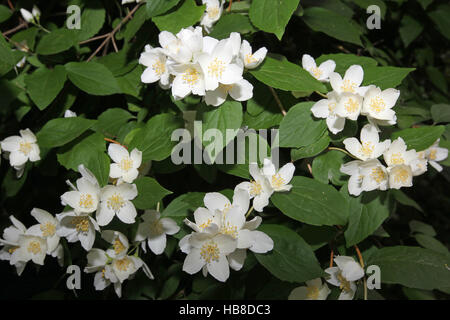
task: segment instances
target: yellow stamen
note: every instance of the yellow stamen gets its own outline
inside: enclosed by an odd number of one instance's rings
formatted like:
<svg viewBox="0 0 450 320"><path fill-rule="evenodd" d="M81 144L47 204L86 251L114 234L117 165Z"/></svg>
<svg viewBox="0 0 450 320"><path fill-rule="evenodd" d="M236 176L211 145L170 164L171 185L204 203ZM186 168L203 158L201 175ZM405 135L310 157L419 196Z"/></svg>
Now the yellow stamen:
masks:
<svg viewBox="0 0 450 320"><path fill-rule="evenodd" d="M351 290L350 282L342 276L343 275L339 272L337 276L337 277L340 282L340 289L345 291L346 292L350 292Z"/></svg>
<svg viewBox="0 0 450 320"><path fill-rule="evenodd" d="M83 194L80 196L79 205L81 208L90 209L94 206L94 200L91 194Z"/></svg>
<svg viewBox="0 0 450 320"><path fill-rule="evenodd" d="M307 290L307 298L313 300L317 300L319 295L319 288L316 286L311 286L306 288Z"/></svg>
<svg viewBox="0 0 450 320"><path fill-rule="evenodd" d="M228 222L224 223L223 222L221 229L220 228L220 233L231 236L234 238L237 238L237 226L234 226L232 225Z"/></svg>
<svg viewBox="0 0 450 320"><path fill-rule="evenodd" d="M125 158L123 159L122 159L119 165L122 170L125 171L129 171L133 166L133 160L129 158Z"/></svg>
<svg viewBox="0 0 450 320"><path fill-rule="evenodd" d="M37 241L31 241L28 246L27 251L36 255L37 254L41 252L41 247L39 242Z"/></svg>
<svg viewBox="0 0 450 320"><path fill-rule="evenodd" d="M46 224L42 224L40 225L40 229L43 233L43 236L46 237L50 237L54 235L56 230L56 226L53 223L49 222L44 223Z"/></svg>
<svg viewBox="0 0 450 320"><path fill-rule="evenodd" d="M317 67L314 67L309 70L313 73L313 76L317 79L319 79L323 73L324 72Z"/></svg>
<svg viewBox="0 0 450 320"><path fill-rule="evenodd" d="M188 68L184 74L183 73L182 79L184 82L190 86L193 86L197 84L199 80L199 73L196 69L192 68Z"/></svg>
<svg viewBox="0 0 450 320"><path fill-rule="evenodd" d="M77 232L87 232L89 229L89 218L85 216L81 216L79 217L75 217L71 220L71 224L75 225Z"/></svg>
<svg viewBox="0 0 450 320"><path fill-rule="evenodd" d="M436 149L432 149L430 152L429 157L430 160L435 160L437 156L437 151Z"/></svg>
<svg viewBox="0 0 450 320"><path fill-rule="evenodd" d="M165 64L160 61L162 60L157 60L152 66L152 70L159 76L160 76L166 72Z"/></svg>
<svg viewBox="0 0 450 320"><path fill-rule="evenodd" d="M409 174L408 170L404 169L405 168L401 168L397 170L394 175L394 179L395 183L406 183L410 175Z"/></svg>
<svg viewBox="0 0 450 320"><path fill-rule="evenodd" d="M208 71L209 75L217 79L219 79L221 78L223 73L225 70L225 63L216 57L209 65L208 67Z"/></svg>
<svg viewBox="0 0 450 320"><path fill-rule="evenodd" d="M120 240L119 238L116 238L113 244L113 247L116 255L120 254L124 249L125 251L125 247L124 245Z"/></svg>
<svg viewBox="0 0 450 320"><path fill-rule="evenodd" d="M245 61L246 65L259 61L251 54L246 54L245 57Z"/></svg>
<svg viewBox="0 0 450 320"><path fill-rule="evenodd" d="M353 98L349 98L345 104L344 105L345 109L346 107L347 112L352 113L358 111L359 107L359 105L358 101L354 100Z"/></svg>
<svg viewBox="0 0 450 320"><path fill-rule="evenodd" d="M110 197L107 201L107 207L112 210L116 212L118 212L125 204L125 202L122 196L116 193Z"/></svg>
<svg viewBox="0 0 450 320"><path fill-rule="evenodd" d="M391 164L396 165L404 164L405 161L404 160L401 153L395 153L391 155L391 161L390 159Z"/></svg>
<svg viewBox="0 0 450 320"><path fill-rule="evenodd" d="M212 261L218 261L219 257L220 251L217 244L212 240L202 245L201 252L200 251L201 256L204 260L206 263L210 263Z"/></svg>
<svg viewBox="0 0 450 320"><path fill-rule="evenodd" d="M251 184L250 193L252 196L256 196L262 193L262 188L261 184L255 181L251 181Z"/></svg>
<svg viewBox="0 0 450 320"><path fill-rule="evenodd" d="M374 145L370 142L364 142L363 141L362 146L360 149L360 153L361 153L367 157L370 157L372 154L374 150Z"/></svg>
<svg viewBox="0 0 450 320"><path fill-rule="evenodd" d="M342 84L341 89L343 92L347 92L354 93L355 91L356 85L357 84L349 80L344 80Z"/></svg>
<svg viewBox="0 0 450 320"><path fill-rule="evenodd" d="M280 174L275 174L277 175L273 175L272 178L271 183L274 188L278 188L282 187L285 183L284 179L282 178L281 178Z"/></svg>
<svg viewBox="0 0 450 320"><path fill-rule="evenodd" d="M115 266L118 270L123 272L127 271L129 267L132 263L131 260L126 257L125 258L118 260L115 261Z"/></svg>
<svg viewBox="0 0 450 320"><path fill-rule="evenodd" d="M31 151L32 147L30 142L21 142L19 147L19 151L23 153L24 155L28 155Z"/></svg>
<svg viewBox="0 0 450 320"><path fill-rule="evenodd" d="M377 96L370 100L370 109L374 112L378 113L384 111L386 107L386 105L384 101L381 97Z"/></svg>
<svg viewBox="0 0 450 320"><path fill-rule="evenodd" d="M330 102L328 105L329 112L332 113L333 113L336 107L336 103L334 102Z"/></svg>
<svg viewBox="0 0 450 320"><path fill-rule="evenodd" d="M210 19L214 19L218 16L220 12L219 7L210 7L206 10L207 12L207 14Z"/></svg>
<svg viewBox="0 0 450 320"><path fill-rule="evenodd" d="M380 183L386 179L386 176L384 172L381 167L377 167L372 169L372 173L369 175L378 183Z"/></svg>

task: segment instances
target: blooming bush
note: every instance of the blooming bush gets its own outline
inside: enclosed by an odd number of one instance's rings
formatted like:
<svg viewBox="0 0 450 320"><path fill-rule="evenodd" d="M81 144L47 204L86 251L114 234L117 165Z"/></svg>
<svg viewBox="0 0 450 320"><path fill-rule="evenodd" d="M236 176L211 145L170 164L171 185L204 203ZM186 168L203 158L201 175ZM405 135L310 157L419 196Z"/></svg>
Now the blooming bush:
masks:
<svg viewBox="0 0 450 320"><path fill-rule="evenodd" d="M412 9L403 1L373 1L377 10L371 15L364 1L235 0L163 0L141 1L65 0L51 5L45 1L7 1L0 5L0 94L2 105L0 125L2 230L0 241L2 280L9 284L0 290L4 297L46 298L207 299L286 299L297 300L411 298L448 298L450 285L447 208L449 129L450 116L448 30L444 22L450 7L437 1L415 1ZM74 288L66 271L75 266L82 271ZM425 16L416 14L415 7L427 12ZM381 28L373 27L378 18Z"/></svg>

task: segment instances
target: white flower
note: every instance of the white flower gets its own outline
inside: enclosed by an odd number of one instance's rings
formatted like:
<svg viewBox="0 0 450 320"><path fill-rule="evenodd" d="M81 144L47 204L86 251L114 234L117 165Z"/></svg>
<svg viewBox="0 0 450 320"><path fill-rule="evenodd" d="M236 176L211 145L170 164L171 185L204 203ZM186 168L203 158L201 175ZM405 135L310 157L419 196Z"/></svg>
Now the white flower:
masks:
<svg viewBox="0 0 450 320"><path fill-rule="evenodd" d="M307 54L302 55L302 67L312 75L313 77L322 82L328 82L330 74L335 71L336 63L332 60L328 60L321 63L319 67L317 67L316 63L314 58Z"/></svg>
<svg viewBox="0 0 450 320"><path fill-rule="evenodd" d="M445 160L448 156L448 149L439 147L439 143L440 139L438 139L435 143L424 152L424 157L427 159L431 166L433 166L437 171L441 172L443 169L441 165L437 163L437 162Z"/></svg>
<svg viewBox="0 0 450 320"><path fill-rule="evenodd" d="M144 83L153 83L159 81L162 86L164 87L169 85L170 74L168 69L167 62L167 57L160 48L154 48L156 49L151 49L142 53L139 59L139 63L145 66L146 68L141 76L141 81Z"/></svg>
<svg viewBox="0 0 450 320"><path fill-rule="evenodd" d="M95 232L100 230L97 223L90 215L86 214L78 214L74 211L70 211L55 215L59 221L60 226L57 231L57 235L61 237L65 237L70 243L80 241L83 248L87 251L91 250L95 240Z"/></svg>
<svg viewBox="0 0 450 320"><path fill-rule="evenodd" d="M9 216L10 219L13 225L3 230L3 239L0 239L0 245L4 247L0 251L0 260L4 260L9 261L11 265L15 265L17 273L20 276L25 268L27 262L20 262L15 256L11 262L12 255L18 255L15 253L20 246L19 241L20 237L26 233L26 227L18 220L13 216Z"/></svg>
<svg viewBox="0 0 450 320"><path fill-rule="evenodd" d="M362 267L351 257L345 256L338 256L334 258L334 262L336 263L337 267L326 268L325 272L329 274L330 278L325 280L329 283L335 286L339 286L342 291L338 299L341 300L352 300L356 291L356 286L355 281L361 279L364 275L364 271Z"/></svg>
<svg viewBox="0 0 450 320"><path fill-rule="evenodd" d="M232 62L233 56L233 47L228 38L218 42L210 54L206 53L203 53L198 56L198 61L203 71L205 82L205 90L215 90L219 85L219 83L230 85L238 82L242 79L243 67L242 65Z"/></svg>
<svg viewBox="0 0 450 320"><path fill-rule="evenodd" d="M401 137L399 137L393 141L388 149L384 152L383 156L386 163L390 168L397 165L406 165L411 166L412 173L414 176L419 175L426 171L426 165L427 159L420 159L418 153L413 149L407 151L407 145Z"/></svg>
<svg viewBox="0 0 450 320"><path fill-rule="evenodd" d="M326 300L331 291L328 287L326 283L322 283L321 278L317 278L312 280L306 281L307 286L303 286L293 289L288 298L288 300Z"/></svg>
<svg viewBox="0 0 450 320"><path fill-rule="evenodd" d="M39 22L41 14L41 11L40 10L35 4L32 9L32 12L31 12L33 16L36 20L37 21Z"/></svg>
<svg viewBox="0 0 450 320"><path fill-rule="evenodd" d="M273 190L277 192L282 192L289 191L292 187L292 185L287 184L291 181L295 171L295 166L291 163L287 163L281 168L277 171L274 164L269 158L264 159L264 164L262 170L263 174L269 182Z"/></svg>
<svg viewBox="0 0 450 320"><path fill-rule="evenodd" d="M331 92L327 94L328 99L322 99L315 103L311 109L314 116L318 118L325 118L329 130L334 134L341 132L344 128L345 124L345 118L341 117L336 114L336 109L339 96L335 92Z"/></svg>
<svg viewBox="0 0 450 320"><path fill-rule="evenodd" d="M104 226L109 224L116 215L123 223L131 224L134 223L137 213L136 209L131 201L138 195L136 184L122 183L116 186L112 185L108 185L102 188L100 195L100 205L97 211L96 218L97 221L100 226Z"/></svg>
<svg viewBox="0 0 450 320"><path fill-rule="evenodd" d="M23 262L25 263L31 260L36 264L40 265L44 265L44 260L47 253L47 243L45 239L41 237L30 235L26 231L26 233L19 236L18 247L16 251L15 250L11 256L10 264L14 264L17 262Z"/></svg>
<svg viewBox="0 0 450 320"><path fill-rule="evenodd" d="M359 160L355 160L344 164L340 166L340 171L345 174L350 175L350 178L348 182L348 188L349 194L357 196L359 196L363 190L362 189L362 183L364 176L360 174L360 165L364 162Z"/></svg>
<svg viewBox="0 0 450 320"><path fill-rule="evenodd" d="M388 173L386 168L376 159L371 159L373 160L365 161L355 160L342 165L340 171L351 176L348 182L348 190L351 195L359 196L362 191L383 190L387 190L388 186Z"/></svg>
<svg viewBox="0 0 450 320"><path fill-rule="evenodd" d="M253 97L253 85L245 79L241 79L241 80L234 84L228 85L221 84L214 90L205 92L205 101L207 105L219 106L226 101L228 94L236 101L247 101Z"/></svg>
<svg viewBox="0 0 450 320"><path fill-rule="evenodd" d="M110 263L112 259L108 257L105 251L97 248L93 248L88 252L87 257L88 263L83 272L90 273L96 272L94 279L94 286L97 291L103 290L107 287L114 282L117 295L120 297L121 295L121 287L120 283L115 275L112 270Z"/></svg>
<svg viewBox="0 0 450 320"><path fill-rule="evenodd" d="M202 70L199 64L195 63L196 64L182 64L173 66L173 73L175 77L172 84L172 95L178 100L184 98L191 93L196 95L205 96L205 86L204 75Z"/></svg>
<svg viewBox="0 0 450 320"><path fill-rule="evenodd" d="M354 137L350 138L346 138L343 142L347 150L354 156L359 159L364 161L366 160L375 159L382 155L389 147L391 142L389 139L379 143L379 136L376 127L370 124L366 124L362 129L360 135L361 143Z"/></svg>
<svg viewBox="0 0 450 320"><path fill-rule="evenodd" d="M222 282L225 282L229 276L229 264L226 256L236 250L237 242L233 237L222 234L213 234L205 232L201 233L193 233L189 239L190 246L190 250L184 261L183 271L193 275L202 269L204 274L210 273L213 277Z"/></svg>
<svg viewBox="0 0 450 320"><path fill-rule="evenodd" d="M123 146L113 143L111 143L108 148L108 154L114 162L110 166L110 177L116 179L114 178L119 178L119 180L123 180L124 182L131 183L138 177L139 172L138 170L141 165L142 159L142 152L135 148L129 153Z"/></svg>
<svg viewBox="0 0 450 320"><path fill-rule="evenodd" d="M346 93L358 94L363 97L369 87L361 87L362 81L363 83L364 71L360 65L352 65L347 69L343 79L337 72L332 72L329 77L331 85L334 91L339 94Z"/></svg>
<svg viewBox="0 0 450 320"><path fill-rule="evenodd" d="M269 199L274 191L271 186L271 182L266 178L259 167L257 163L249 163L249 172L251 176L254 180L247 182L243 182L239 184L235 187L235 195L237 190L242 189L247 191L249 195L250 199L253 199L253 206L256 211L262 212L263 208L269 204Z"/></svg>
<svg viewBox="0 0 450 320"><path fill-rule="evenodd" d="M340 117L355 121L357 120L362 108L363 98L358 94L351 93L347 92L343 92L340 96L336 108L335 113Z"/></svg>
<svg viewBox="0 0 450 320"><path fill-rule="evenodd" d="M27 161L35 162L40 160L40 150L37 141L36 137L30 129L26 129L24 130L20 130L20 136L12 136L5 139L1 142L1 148L5 151L9 152L9 157L11 167L12 166L17 170L24 166Z"/></svg>
<svg viewBox="0 0 450 320"><path fill-rule="evenodd" d="M77 114L74 112L68 109L68 110L65 111L64 116L65 118L76 117L77 117Z"/></svg>
<svg viewBox="0 0 450 320"><path fill-rule="evenodd" d="M180 228L173 219L164 217L162 219L159 212L154 210L147 210L142 217L144 221L139 224L138 230L134 241L143 241L147 239L147 243L149 248L154 254L158 255L163 253L166 247L166 235L172 235L177 233L180 229ZM145 242L142 243L142 248L145 249Z"/></svg>
<svg viewBox="0 0 450 320"><path fill-rule="evenodd" d="M21 14L24 20L29 23L34 23L35 21L35 19L32 13L29 11L25 9L21 8L20 11Z"/></svg>
<svg viewBox="0 0 450 320"><path fill-rule="evenodd" d="M122 5L135 2L138 3L142 1L143 0L122 0L122 4L121 2Z"/></svg>
<svg viewBox="0 0 450 320"><path fill-rule="evenodd" d="M393 189L399 189L402 187L410 187L413 185L412 181L413 177L413 173L411 167L412 166L401 164L400 165L396 165L392 167L388 167L389 179L389 187Z"/></svg>
<svg viewBox="0 0 450 320"><path fill-rule="evenodd" d="M37 220L39 224L33 226L28 229L27 234L37 236L47 240L47 246L48 254L52 254L58 247L60 238L56 232L59 226L58 220L48 212L44 210L37 208L32 208L31 215Z"/></svg>
<svg viewBox="0 0 450 320"><path fill-rule="evenodd" d="M101 237L109 243L112 244L112 248L108 249L106 252L108 256L115 259L124 257L127 253L129 248L129 242L125 235L119 231L109 230L103 230L101 233Z"/></svg>
<svg viewBox="0 0 450 320"><path fill-rule="evenodd" d="M189 46L177 36L182 34L181 32L176 36L170 32L166 31L162 31L159 35L159 42L162 48L164 53L169 57L178 63L183 64L191 62L193 55L193 53ZM197 45L204 45L201 38L196 40L200 43Z"/></svg>
<svg viewBox="0 0 450 320"><path fill-rule="evenodd" d="M206 9L204 14L201 19L200 23L205 29L208 34L211 30L213 24L219 20L222 14L223 10L223 5L224 1L219 2L219 0L202 0L203 4L206 4Z"/></svg>
<svg viewBox="0 0 450 320"><path fill-rule="evenodd" d="M394 125L396 122L396 114L392 109L395 105L400 94L400 91L392 88L381 91L382 90L374 85L370 86L365 95L361 112L362 115L366 115L369 121L377 125Z"/></svg>
<svg viewBox="0 0 450 320"><path fill-rule="evenodd" d="M100 192L100 188L98 183L94 176L83 176L76 181L76 187L74 186L68 181L66 182L74 189L65 193L61 196L61 201L63 205L68 205L74 209L76 213L91 213L96 211L99 203ZM85 168L81 165L79 168L80 173L80 167Z"/></svg>
<svg viewBox="0 0 450 320"><path fill-rule="evenodd" d="M268 51L267 48L263 47L257 50L256 52L252 53L252 48L248 41L244 40L243 39L242 44L240 50L240 57L244 63L244 67L248 69L254 69L258 67L264 60Z"/></svg>

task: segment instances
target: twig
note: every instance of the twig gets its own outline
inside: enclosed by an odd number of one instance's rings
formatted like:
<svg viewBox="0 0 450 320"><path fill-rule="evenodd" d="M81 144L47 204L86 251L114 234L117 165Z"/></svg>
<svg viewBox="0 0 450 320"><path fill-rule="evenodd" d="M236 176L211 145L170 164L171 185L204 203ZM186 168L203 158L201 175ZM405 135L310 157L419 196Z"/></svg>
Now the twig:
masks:
<svg viewBox="0 0 450 320"><path fill-rule="evenodd" d="M119 51L116 43L114 37L111 38L112 42L115 52L118 52Z"/></svg>
<svg viewBox="0 0 450 320"><path fill-rule="evenodd" d="M3 35L6 36L15 32L26 27L27 25L27 23L23 23L23 22L21 23L17 26L11 29L4 32Z"/></svg>
<svg viewBox="0 0 450 320"><path fill-rule="evenodd" d="M328 99L328 97L326 95L321 93L322 92L316 91L314 92L321 96Z"/></svg>
<svg viewBox="0 0 450 320"><path fill-rule="evenodd" d="M362 268L364 269L364 261L361 253L357 245L354 245L355 250L359 259L359 262ZM367 285L365 275L363 279L364 291L364 300L368 300L367 297Z"/></svg>
<svg viewBox="0 0 450 320"><path fill-rule="evenodd" d="M282 116L286 116L286 112L277 94L273 88L269 86L268 86L277 104L280 109L282 114L284 115Z"/></svg>
<svg viewBox="0 0 450 320"><path fill-rule="evenodd" d="M342 152L346 154L354 159L358 159L355 157L351 154L345 150L340 148L334 147L328 147L328 150L336 150Z"/></svg>
<svg viewBox="0 0 450 320"><path fill-rule="evenodd" d="M79 42L80 45L84 44L97 40L102 39L108 37L109 33L107 34L106 34L94 37L83 41Z"/></svg>
<svg viewBox="0 0 450 320"><path fill-rule="evenodd" d="M333 249L331 249L330 256L330 266L328 267L332 268L333 267L333 263L334 253Z"/></svg>
<svg viewBox="0 0 450 320"><path fill-rule="evenodd" d="M7 0L8 4L8 5L13 12L15 9L10 0Z"/></svg>
<svg viewBox="0 0 450 320"><path fill-rule="evenodd" d="M125 148L128 149L127 146L124 145L115 140L108 138L105 137L104 140L109 142L112 143L120 145Z"/></svg>
<svg viewBox="0 0 450 320"><path fill-rule="evenodd" d="M103 47L113 38L115 34L121 27L124 24L130 19L131 19L134 13L138 10L142 3L138 3L127 15L107 36L105 40L102 43L91 55L87 60L88 61L92 60Z"/></svg>
<svg viewBox="0 0 450 320"><path fill-rule="evenodd" d="M307 163L307 167L311 175L312 175L312 168L310 163Z"/></svg>
<svg viewBox="0 0 450 320"><path fill-rule="evenodd" d="M245 216L245 218L247 218L253 210L254 209L253 204Z"/></svg>

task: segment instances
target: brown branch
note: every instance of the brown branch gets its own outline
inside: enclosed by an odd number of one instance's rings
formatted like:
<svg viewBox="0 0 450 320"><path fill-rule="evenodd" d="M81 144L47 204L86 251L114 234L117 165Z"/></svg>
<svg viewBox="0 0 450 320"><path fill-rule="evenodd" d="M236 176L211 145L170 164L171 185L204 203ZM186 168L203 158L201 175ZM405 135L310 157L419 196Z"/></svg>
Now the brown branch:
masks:
<svg viewBox="0 0 450 320"><path fill-rule="evenodd" d="M103 47L113 38L115 34L127 21L131 19L134 13L138 10L142 3L138 3L127 15L108 35L104 41L102 43L91 55L87 60L88 61L92 60Z"/></svg>
<svg viewBox="0 0 450 320"><path fill-rule="evenodd" d="M328 267L332 268L333 267L333 263L334 253L333 249L331 249L330 256L330 266Z"/></svg>
<svg viewBox="0 0 450 320"><path fill-rule="evenodd" d="M109 33L107 34L106 34L94 37L80 42L78 43L81 45L94 41L108 37Z"/></svg>
<svg viewBox="0 0 450 320"><path fill-rule="evenodd" d="M127 146L124 145L115 140L108 138L105 137L104 140L111 143L117 144L127 149L128 149Z"/></svg>
<svg viewBox="0 0 450 320"><path fill-rule="evenodd" d="M5 37L6 36L16 32L17 31L22 29L26 27L27 27L28 24L24 22L21 23L15 27L2 33Z"/></svg>
<svg viewBox="0 0 450 320"><path fill-rule="evenodd" d="M276 92L272 87L268 86L277 104L280 109L282 114L284 115L282 116L286 116L286 112Z"/></svg>

